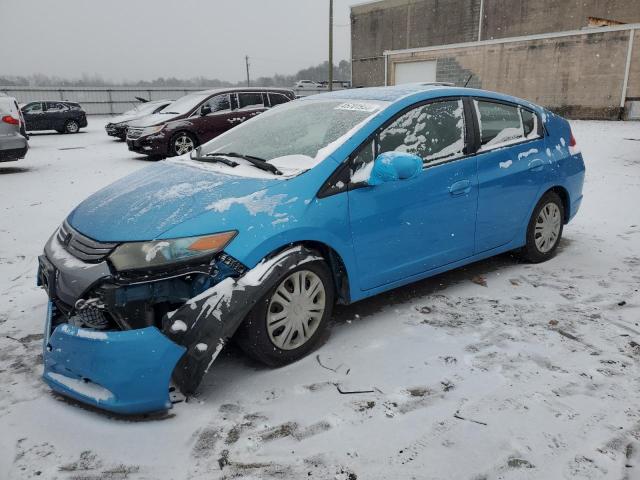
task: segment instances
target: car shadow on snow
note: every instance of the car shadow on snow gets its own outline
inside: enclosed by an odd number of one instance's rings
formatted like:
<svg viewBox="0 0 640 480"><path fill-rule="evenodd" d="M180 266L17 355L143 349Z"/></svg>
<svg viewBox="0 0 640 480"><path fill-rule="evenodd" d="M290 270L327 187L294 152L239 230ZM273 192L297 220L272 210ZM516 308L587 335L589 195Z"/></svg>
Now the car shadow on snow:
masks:
<svg viewBox="0 0 640 480"><path fill-rule="evenodd" d="M59 136L66 135L79 135L88 133L87 131L83 131L81 130L73 134L61 133L54 130L52 131L46 131L28 132L29 137L47 136L56 135L61 135Z"/></svg>
<svg viewBox="0 0 640 480"><path fill-rule="evenodd" d="M31 169L33 168L25 167L17 167L13 166L7 167L0 165L0 175L23 173L25 173L33 170Z"/></svg>
<svg viewBox="0 0 640 480"><path fill-rule="evenodd" d="M322 349L323 344L331 342L331 335L336 334L343 325L357 317L362 322L375 321L375 318L368 318L387 309L403 305L421 299L425 299L434 294L441 294L452 287L467 282L482 283L487 275L498 271L505 270L514 275L521 274L519 265L532 265L521 261L517 254L509 252L462 267L436 275L432 277L376 295L350 305L336 305L333 312L332 325L325 332L316 350ZM249 358L231 340L213 365L211 370L204 378L197 397L201 401L214 403L219 399L226 396L224 392L233 388L234 381L246 375L262 375L273 369ZM559 251L569 246L572 240L562 239L559 247ZM315 352L310 352L306 358L315 356ZM491 292L489 281L487 292Z"/></svg>
<svg viewBox="0 0 640 480"><path fill-rule="evenodd" d="M139 155L135 156L128 157L130 160L146 162L150 163L154 163L165 159L169 157L144 156L146 155Z"/></svg>
<svg viewBox="0 0 640 480"><path fill-rule="evenodd" d="M334 323L341 324L351 320L357 315L361 318L370 316L380 312L387 308L400 305L441 292L453 286L466 281L473 281L487 274L522 263L520 259L514 253L507 253L452 270L388 291L349 305L337 305L334 310L333 319Z"/></svg>

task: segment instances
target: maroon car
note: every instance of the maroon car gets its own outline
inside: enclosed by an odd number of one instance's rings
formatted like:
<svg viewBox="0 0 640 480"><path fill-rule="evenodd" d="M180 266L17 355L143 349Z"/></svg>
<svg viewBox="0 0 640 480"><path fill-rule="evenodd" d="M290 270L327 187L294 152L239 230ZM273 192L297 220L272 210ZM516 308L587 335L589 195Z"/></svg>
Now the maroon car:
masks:
<svg viewBox="0 0 640 480"><path fill-rule="evenodd" d="M289 89L269 88L226 88L191 93L178 99L160 112L129 123L126 140L129 150L154 157L164 157L184 154L254 116L272 107L295 99L295 93Z"/></svg>

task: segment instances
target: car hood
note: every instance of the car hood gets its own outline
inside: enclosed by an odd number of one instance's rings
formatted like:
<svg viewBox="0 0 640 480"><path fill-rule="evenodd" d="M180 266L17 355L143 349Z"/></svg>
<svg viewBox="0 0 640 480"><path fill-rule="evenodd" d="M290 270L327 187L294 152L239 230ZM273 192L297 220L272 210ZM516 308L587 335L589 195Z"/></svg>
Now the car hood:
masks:
<svg viewBox="0 0 640 480"><path fill-rule="evenodd" d="M251 222L257 211L263 212L265 207L271 201L263 190L286 181L266 178L253 178L234 176L176 161L162 161L121 179L94 194L81 203L69 216L67 220L73 228L94 240L108 242L141 241L178 236L194 236L232 229ZM246 200L247 208L234 210L233 216L228 213L229 206L241 201ZM188 227L176 228L189 220ZM248 218L237 218L241 214ZM279 197L273 201L283 200Z"/></svg>
<svg viewBox="0 0 640 480"><path fill-rule="evenodd" d="M147 113L143 113L135 112L137 113L125 114L120 115L113 117L109 123L117 124L123 122L128 122L141 119L152 114Z"/></svg>
<svg viewBox="0 0 640 480"><path fill-rule="evenodd" d="M159 113L155 114L147 115L139 119L130 122L129 127L145 127L152 126L168 122L175 119L182 118L183 114L166 114Z"/></svg>

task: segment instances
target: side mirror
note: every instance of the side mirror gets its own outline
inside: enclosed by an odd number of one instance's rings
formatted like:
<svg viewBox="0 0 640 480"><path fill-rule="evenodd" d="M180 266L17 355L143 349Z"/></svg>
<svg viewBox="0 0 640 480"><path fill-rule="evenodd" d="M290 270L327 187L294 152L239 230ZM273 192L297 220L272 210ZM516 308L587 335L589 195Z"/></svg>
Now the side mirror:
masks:
<svg viewBox="0 0 640 480"><path fill-rule="evenodd" d="M198 146L190 152L190 159L194 160L198 160L201 156L202 146Z"/></svg>
<svg viewBox="0 0 640 480"><path fill-rule="evenodd" d="M204 116L208 115L212 113L211 108L209 105L205 105L201 107L200 115L203 116Z"/></svg>
<svg viewBox="0 0 640 480"><path fill-rule="evenodd" d="M399 180L404 180L414 178L418 176L422 170L423 166L423 160L419 156L404 152L389 151L381 154L374 160L374 164L369 178L367 184L371 186L379 185L383 183Z"/></svg>

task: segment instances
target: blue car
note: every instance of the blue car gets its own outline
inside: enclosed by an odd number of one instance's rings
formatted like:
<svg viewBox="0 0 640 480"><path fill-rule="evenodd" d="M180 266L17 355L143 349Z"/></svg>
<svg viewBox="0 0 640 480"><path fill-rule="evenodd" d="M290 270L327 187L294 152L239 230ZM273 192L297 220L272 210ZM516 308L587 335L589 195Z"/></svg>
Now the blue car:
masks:
<svg viewBox="0 0 640 480"><path fill-rule="evenodd" d="M58 393L110 411L128 414L170 409L170 384L192 394L227 341L232 338L252 357L273 367L293 362L313 350L327 325L335 302L346 304L513 249L532 262L543 262L555 254L564 228L580 208L585 167L568 122L539 106L517 98L486 91L437 85L416 85L348 90L311 96L272 109L209 142L187 155L160 162L122 179L89 197L72 212L49 240L40 259L38 279L50 298L44 338L44 380Z"/></svg>

